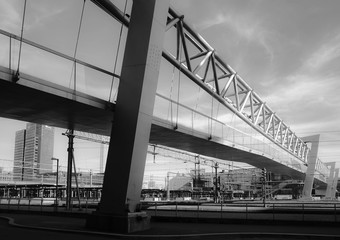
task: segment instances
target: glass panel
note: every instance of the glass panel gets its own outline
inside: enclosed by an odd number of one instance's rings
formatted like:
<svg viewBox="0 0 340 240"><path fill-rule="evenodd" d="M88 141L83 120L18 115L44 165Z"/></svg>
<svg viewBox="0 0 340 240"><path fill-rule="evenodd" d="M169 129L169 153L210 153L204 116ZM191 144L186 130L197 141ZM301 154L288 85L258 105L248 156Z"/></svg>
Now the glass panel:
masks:
<svg viewBox="0 0 340 240"><path fill-rule="evenodd" d="M22 22L24 5L24 1L20 0L15 0L7 1L1 0L0 3L0 29L18 35L20 35Z"/></svg>
<svg viewBox="0 0 340 240"><path fill-rule="evenodd" d="M60 0L56 1L52 0L36 0L34 1L28 1L27 6L24 30L24 38L63 53L72 57L74 54L78 31L83 1L78 1Z"/></svg>
<svg viewBox="0 0 340 240"><path fill-rule="evenodd" d="M103 73L84 66L79 64L77 64L77 70L76 83L77 91L87 94L91 96L99 98L108 101L110 93L112 80L112 76Z"/></svg>
<svg viewBox="0 0 340 240"><path fill-rule="evenodd" d="M25 44L23 44L20 64L20 72L57 84L66 87L74 86L71 84L73 77L73 64L71 61L64 59L52 54L47 52Z"/></svg>
<svg viewBox="0 0 340 240"><path fill-rule="evenodd" d="M0 35L0 66L2 66L8 68L9 68L9 58L10 52L9 54L10 39L9 37L2 35Z"/></svg>
<svg viewBox="0 0 340 240"><path fill-rule="evenodd" d="M83 19L77 51L77 58L79 59L107 70L113 72L120 36L121 24L117 20L113 18L94 4L89 1L85 8ZM122 36L121 42L125 42L126 35L124 33ZM117 61L122 62L122 54ZM123 49L119 49L119 53L123 53Z"/></svg>

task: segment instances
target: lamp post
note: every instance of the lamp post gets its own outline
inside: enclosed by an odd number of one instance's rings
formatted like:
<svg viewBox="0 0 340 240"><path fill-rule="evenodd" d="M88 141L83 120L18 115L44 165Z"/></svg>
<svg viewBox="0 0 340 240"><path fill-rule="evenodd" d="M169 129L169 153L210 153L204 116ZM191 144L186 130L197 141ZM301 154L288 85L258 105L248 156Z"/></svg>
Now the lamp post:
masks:
<svg viewBox="0 0 340 240"><path fill-rule="evenodd" d="M177 173L171 172L167 172L167 201L170 201L170 174L176 174L177 176Z"/></svg>
<svg viewBox="0 0 340 240"><path fill-rule="evenodd" d="M55 198L56 206L56 210L58 207L58 185L59 171L58 172L59 166L59 159L57 158L52 157L51 160L56 160L57 162L57 166L56 181L56 193Z"/></svg>

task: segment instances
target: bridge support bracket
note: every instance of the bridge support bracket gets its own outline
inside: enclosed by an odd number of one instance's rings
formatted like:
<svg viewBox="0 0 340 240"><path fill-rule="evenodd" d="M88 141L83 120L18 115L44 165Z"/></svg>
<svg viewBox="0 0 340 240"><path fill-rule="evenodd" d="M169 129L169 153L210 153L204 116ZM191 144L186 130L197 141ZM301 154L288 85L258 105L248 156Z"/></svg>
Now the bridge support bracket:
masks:
<svg viewBox="0 0 340 240"><path fill-rule="evenodd" d="M87 217L86 228L99 230L101 231L125 234L128 233L136 232L145 230L150 229L150 216L145 212L137 212L129 213L123 216L115 216L111 214L107 214L98 212L94 212Z"/></svg>

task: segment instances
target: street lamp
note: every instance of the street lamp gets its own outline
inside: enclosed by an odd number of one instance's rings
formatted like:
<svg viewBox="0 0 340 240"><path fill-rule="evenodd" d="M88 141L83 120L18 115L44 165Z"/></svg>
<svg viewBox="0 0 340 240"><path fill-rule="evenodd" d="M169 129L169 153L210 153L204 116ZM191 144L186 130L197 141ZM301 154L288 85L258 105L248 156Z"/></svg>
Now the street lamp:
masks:
<svg viewBox="0 0 340 240"><path fill-rule="evenodd" d="M59 166L59 159L57 158L52 157L51 160L56 160L57 162L57 166L56 181L56 193L55 197L56 201L55 199L56 203L56 210L58 206L58 185L59 171L58 172Z"/></svg>

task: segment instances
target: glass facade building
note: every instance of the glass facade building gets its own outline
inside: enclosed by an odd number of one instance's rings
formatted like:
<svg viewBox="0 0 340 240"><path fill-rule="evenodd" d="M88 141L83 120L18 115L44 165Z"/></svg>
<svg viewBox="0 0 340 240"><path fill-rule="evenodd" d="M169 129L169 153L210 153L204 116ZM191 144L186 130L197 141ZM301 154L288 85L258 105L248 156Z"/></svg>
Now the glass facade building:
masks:
<svg viewBox="0 0 340 240"><path fill-rule="evenodd" d="M13 172L13 180L20 181L31 181L39 179L42 176L40 175L48 172L52 172L53 161L50 160L53 156L54 138L54 128L45 125L41 125L32 123L27 123L26 129L17 131L15 138L14 163Z"/></svg>

